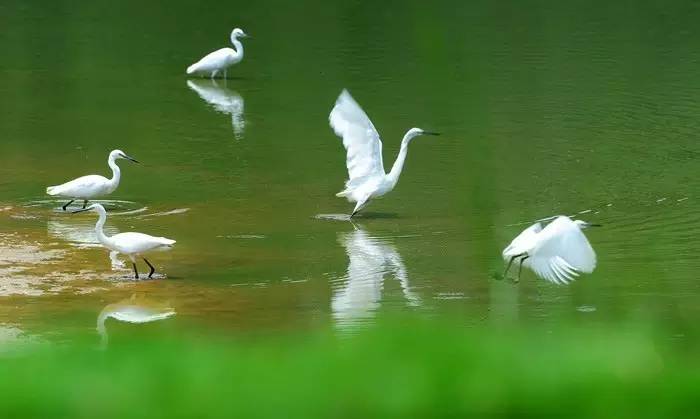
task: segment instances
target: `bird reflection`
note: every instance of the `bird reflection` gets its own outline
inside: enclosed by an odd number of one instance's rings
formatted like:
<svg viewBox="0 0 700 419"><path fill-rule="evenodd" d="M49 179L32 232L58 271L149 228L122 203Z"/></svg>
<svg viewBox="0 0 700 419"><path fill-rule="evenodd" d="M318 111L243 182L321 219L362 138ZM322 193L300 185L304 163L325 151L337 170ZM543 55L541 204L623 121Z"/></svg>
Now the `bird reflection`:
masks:
<svg viewBox="0 0 700 419"><path fill-rule="evenodd" d="M111 317L116 320L129 323L147 323L166 319L176 314L175 310L168 305L150 300L144 297L134 294L130 298L105 306L98 316L97 321L97 331L101 338L101 347L106 348L108 341L108 336L105 324L106 320Z"/></svg>
<svg viewBox="0 0 700 419"><path fill-rule="evenodd" d="M64 241L68 241L72 245L80 248L101 247L96 235L94 222L80 218L72 217L60 217L60 219L52 219L47 222L47 230L48 236ZM119 232L114 226L104 226L105 233L112 235Z"/></svg>
<svg viewBox="0 0 700 419"><path fill-rule="evenodd" d="M349 260L345 282L335 290L332 300L331 307L336 324L341 328L354 326L372 318L380 306L385 275L390 275L397 279L404 297L412 307L421 305L419 297L410 289L406 269L400 255L394 246L384 239L370 237L363 229L357 229L350 233L340 233L339 238L340 243L345 247Z"/></svg>
<svg viewBox="0 0 700 419"><path fill-rule="evenodd" d="M62 217L59 219L52 219L47 222L47 230L48 236L64 241L68 241L72 245L79 248L101 247L96 235L94 223L83 219L75 218ZM112 251L109 255L111 266L113 270L120 270L126 268L124 262L118 259L118 252ZM105 226L103 231L110 236L120 232L113 226Z"/></svg>
<svg viewBox="0 0 700 419"><path fill-rule="evenodd" d="M206 102L219 112L231 115L233 132L236 139L240 139L243 137L245 128L244 109L244 99L236 92L225 87L221 87L213 80L187 80L187 86L198 94Z"/></svg>

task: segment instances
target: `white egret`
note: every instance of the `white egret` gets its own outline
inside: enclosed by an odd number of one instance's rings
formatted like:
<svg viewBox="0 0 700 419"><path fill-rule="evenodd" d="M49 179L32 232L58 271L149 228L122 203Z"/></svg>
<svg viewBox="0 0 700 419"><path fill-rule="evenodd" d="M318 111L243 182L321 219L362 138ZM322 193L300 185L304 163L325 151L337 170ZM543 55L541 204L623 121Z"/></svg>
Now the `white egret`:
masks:
<svg viewBox="0 0 700 419"><path fill-rule="evenodd" d="M347 152L346 163L349 178L346 182L344 190L335 195L339 197L346 197L348 201L357 203L351 217L367 205L371 199L378 198L393 190L397 183L405 161L408 146L411 140L420 135L440 135L437 133L425 131L419 128L413 128L408 131L403 138L399 153L389 173L385 173L382 155L382 143L378 133L368 117L347 90L343 90L339 96L334 107L329 116L330 125L342 140Z"/></svg>
<svg viewBox="0 0 700 419"><path fill-rule="evenodd" d="M242 43L237 39L248 37L242 29L236 28L231 32L230 39L235 49L229 48L222 48L206 55L197 62L189 66L186 71L188 75L199 73L209 74L212 79L219 73L223 71L225 79L227 76L227 68L239 62L243 59L244 52Z"/></svg>
<svg viewBox="0 0 700 419"><path fill-rule="evenodd" d="M98 241L105 247L111 250L127 255L130 259L134 268L135 279L139 279L139 276L136 265L136 257L141 257L151 269L147 278L151 278L156 269L153 266L143 255L154 251L169 250L177 241L162 237L156 237L141 233L133 232L120 233L110 236L105 235L103 228L107 218L107 214L104 208L101 204L92 204L86 208L74 211L74 213L93 210L98 213L99 217L95 229Z"/></svg>
<svg viewBox="0 0 700 419"><path fill-rule="evenodd" d="M61 207L65 211L69 205L77 199L83 199L83 208L85 208L89 200L102 196L110 194L119 186L121 171L115 160L120 158L127 159L133 162L140 163L131 157L130 157L120 150L113 150L109 155L108 160L108 164L112 171L112 178L108 179L103 176L97 175L89 175L80 177L60 185L47 187L46 192L48 195L62 197L71 200Z"/></svg>
<svg viewBox="0 0 700 419"><path fill-rule="evenodd" d="M219 112L226 114L231 115L231 122L235 138L239 139L243 136L245 128L244 109L244 99L236 92L227 88L218 86L215 80L201 80L195 81L191 80L187 80L187 86L194 91L206 102Z"/></svg>
<svg viewBox="0 0 700 419"><path fill-rule="evenodd" d="M372 317L380 305L385 276L391 275L398 281L404 296L411 306L420 306L420 298L410 289L406 268L399 253L393 245L387 241L369 236L365 231L358 229L352 232L339 234L339 241L345 248L349 260L346 277L346 281L339 290L333 294L331 305L333 316L339 326L351 325L363 319Z"/></svg>
<svg viewBox="0 0 700 419"><path fill-rule="evenodd" d="M166 319L176 314L175 310L166 304L162 304L133 294L130 298L105 306L103 310L99 313L97 320L97 330L101 337L101 346L106 347L108 340L108 336L105 323L107 319L112 318L121 322L134 323L147 323Z"/></svg>
<svg viewBox="0 0 700 419"><path fill-rule="evenodd" d="M559 284L565 284L576 278L580 272L592 273L596 266L596 254L585 236L581 230L588 227L599 226L579 220L573 220L565 216L558 216L544 228L540 222L534 224L523 231L503 251L503 257L508 263L504 274L504 278L514 260L519 259L520 263L517 280L519 280L523 264L531 269L539 276L548 281Z"/></svg>

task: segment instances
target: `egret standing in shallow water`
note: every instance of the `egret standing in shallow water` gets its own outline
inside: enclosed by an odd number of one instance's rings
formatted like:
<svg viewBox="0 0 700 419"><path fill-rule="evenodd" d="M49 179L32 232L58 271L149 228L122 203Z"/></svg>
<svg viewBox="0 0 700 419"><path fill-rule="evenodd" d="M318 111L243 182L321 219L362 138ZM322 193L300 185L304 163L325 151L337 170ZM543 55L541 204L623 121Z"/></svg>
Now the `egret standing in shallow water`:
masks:
<svg viewBox="0 0 700 419"><path fill-rule="evenodd" d="M187 68L186 73L190 75L197 73L209 74L212 79L219 73L223 71L225 80L227 77L227 68L240 62L243 58L244 53L242 43L237 39L249 37L242 29L236 28L232 31L230 38L235 49L229 48L222 48L206 55L201 59Z"/></svg>
<svg viewBox="0 0 700 419"><path fill-rule="evenodd" d="M92 210L98 213L99 217L95 229L98 240L103 246L111 250L127 255L130 259L134 268L135 279L139 279L135 258L140 256L150 268L148 278L151 278L155 269L147 259L143 255L154 251L169 250L177 241L161 237L156 237L141 233L133 232L120 233L112 236L105 235L103 228L106 221L107 215L104 207L100 204L93 204L86 208L74 211L75 213Z"/></svg>
<svg viewBox="0 0 700 419"><path fill-rule="evenodd" d="M519 259L520 263L517 280L519 280L521 270L523 265L531 269L539 276L548 281L559 284L565 284L576 278L580 272L592 273L596 266L596 255L586 237L581 230L588 227L599 226L579 220L573 220L565 216L558 216L549 224L543 228L540 221L529 227L517 236L503 252L503 258L509 262L504 273L504 278L514 260Z"/></svg>
<svg viewBox="0 0 700 419"><path fill-rule="evenodd" d="M349 178L346 182L344 190L335 195L339 197L346 197L348 201L357 203L351 217L367 205L371 199L378 198L393 190L397 183L403 168L409 143L416 137L422 135L439 135L438 133L428 132L418 128L411 128L403 138L399 153L389 173L385 173L382 155L382 143L378 133L368 117L347 90L343 90L339 96L334 107L329 116L330 125L338 136L342 138L343 144L347 151L346 162Z"/></svg>
<svg viewBox="0 0 700 419"><path fill-rule="evenodd" d="M130 157L120 150L113 150L109 155L108 164L112 171L112 178L108 179L99 175L91 175L83 176L60 185L47 187L46 192L48 195L61 197L70 199L70 201L61 207L65 211L69 205L77 199L83 199L83 210L89 200L102 196L110 194L119 186L121 170L114 160L122 158L138 163L138 161Z"/></svg>

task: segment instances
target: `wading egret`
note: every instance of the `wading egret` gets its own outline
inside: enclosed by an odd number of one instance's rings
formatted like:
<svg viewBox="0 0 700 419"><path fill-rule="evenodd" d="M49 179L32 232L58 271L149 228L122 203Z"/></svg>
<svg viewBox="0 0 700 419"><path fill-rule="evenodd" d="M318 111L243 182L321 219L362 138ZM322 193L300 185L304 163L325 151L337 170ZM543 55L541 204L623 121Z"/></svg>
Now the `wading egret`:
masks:
<svg viewBox="0 0 700 419"><path fill-rule="evenodd" d="M151 278L156 269L153 266L143 255L154 251L169 250L177 241L162 237L156 237L141 233L133 232L120 233L112 236L105 235L103 228L106 221L107 215L106 211L101 204L92 204L86 208L74 211L75 213L80 212L94 210L99 216L95 229L98 241L105 247L111 250L127 255L130 259L134 268L135 279L139 279L139 276L136 265L136 257L141 257L151 269L147 278Z"/></svg>
<svg viewBox="0 0 700 419"><path fill-rule="evenodd" d="M197 62L189 66L186 71L188 75L199 73L208 74L213 79L218 73L223 71L224 78L227 78L227 68L242 61L244 53L242 43L237 39L249 37L242 29L236 28L232 32L230 38L235 49L229 48L222 48L213 52L208 54Z"/></svg>
<svg viewBox="0 0 700 419"><path fill-rule="evenodd" d="M579 220L573 220L565 216L558 216L544 228L540 222L534 224L523 231L503 250L503 257L508 263L504 274L504 278L514 260L518 259L520 263L517 280L519 280L523 264L531 269L539 276L548 281L559 284L565 284L576 278L580 272L592 273L596 266L596 254L585 236L581 230L588 227L599 226Z"/></svg>
<svg viewBox="0 0 700 419"><path fill-rule="evenodd" d="M167 305L152 301L134 294L130 298L105 306L103 310L99 313L97 320L97 330L101 338L101 345L104 349L108 342L108 336L105 323L107 319L112 318L121 322L134 323L147 323L166 319L176 314L175 310Z"/></svg>
<svg viewBox="0 0 700 419"><path fill-rule="evenodd" d="M89 200L112 193L118 187L120 180L120 169L115 162L116 159L123 158L138 163L138 161L130 157L120 150L113 150L109 155L108 160L108 164L112 171L112 178L108 179L99 175L89 175L80 177L60 185L47 187L45 192L49 195L66 198L71 200L61 207L65 210L76 199L83 200L83 208L85 208Z"/></svg>
<svg viewBox="0 0 700 419"><path fill-rule="evenodd" d="M346 282L333 295L331 305L333 316L338 326L350 326L361 321L372 317L380 305L385 275L393 276L398 282L405 298L411 306L420 306L420 298L414 294L409 285L406 268L399 253L391 243L383 239L369 236L366 232L359 229L349 233L340 233L339 241L345 248L349 260L346 277Z"/></svg>
<svg viewBox="0 0 700 419"><path fill-rule="evenodd" d="M234 135L236 139L241 139L244 133L245 128L244 107L244 99L236 92L225 87L218 86L215 80L187 80L187 86L194 91L206 102L219 112L230 115Z"/></svg>
<svg viewBox="0 0 700 419"><path fill-rule="evenodd" d="M368 117L347 90L343 90L339 96L334 107L329 116L330 125L342 140L347 152L346 163L349 178L346 182L345 189L335 195L356 203L351 217L368 204L371 199L380 197L391 191L396 185L403 168L408 146L411 140L420 135L439 135L438 133L428 132L418 128L413 128L408 131L403 138L399 153L389 173L385 173L382 155L382 143L378 133Z"/></svg>

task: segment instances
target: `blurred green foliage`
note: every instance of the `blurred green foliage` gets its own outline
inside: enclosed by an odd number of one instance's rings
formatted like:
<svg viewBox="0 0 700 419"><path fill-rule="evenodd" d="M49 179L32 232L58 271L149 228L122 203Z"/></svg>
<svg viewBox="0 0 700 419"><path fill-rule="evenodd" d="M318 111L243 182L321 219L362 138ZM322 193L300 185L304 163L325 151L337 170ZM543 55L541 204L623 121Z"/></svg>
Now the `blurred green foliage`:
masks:
<svg viewBox="0 0 700 419"><path fill-rule="evenodd" d="M543 329L469 328L447 321L393 319L354 334L320 332L308 335L222 337L144 338L127 343L117 342L103 352L91 346L38 347L0 362L1 417L140 418L223 417L306 418L419 417L569 417L580 418L623 417L649 418L694 416L698 406L697 391L700 381L696 351L658 339L653 331L632 326L621 330L598 328L547 330Z"/></svg>

